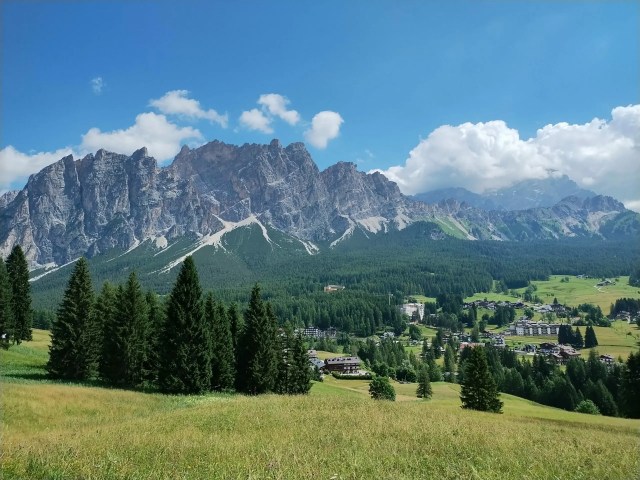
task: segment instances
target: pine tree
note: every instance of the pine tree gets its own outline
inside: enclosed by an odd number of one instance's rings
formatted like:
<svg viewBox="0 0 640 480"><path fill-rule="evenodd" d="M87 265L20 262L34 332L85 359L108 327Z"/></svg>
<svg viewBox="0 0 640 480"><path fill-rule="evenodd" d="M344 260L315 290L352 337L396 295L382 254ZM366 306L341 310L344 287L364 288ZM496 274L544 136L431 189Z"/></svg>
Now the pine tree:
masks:
<svg viewBox="0 0 640 480"><path fill-rule="evenodd" d="M100 353L98 365L99 376L108 383L113 384L117 384L121 379L123 374L122 369L118 370L116 366L122 359L122 348L119 347L120 339L118 325L116 321L116 305L117 289L110 282L105 282L95 302L94 316L101 318L102 324L102 335L100 345Z"/></svg>
<svg viewBox="0 0 640 480"><path fill-rule="evenodd" d="M635 418L640 418L640 351L629 355L622 374L621 395L622 409L626 417Z"/></svg>
<svg viewBox="0 0 640 480"><path fill-rule="evenodd" d="M574 348L583 348L584 344L583 338L581 333L578 326L577 326L573 335L573 340L571 344Z"/></svg>
<svg viewBox="0 0 640 480"><path fill-rule="evenodd" d="M134 271L129 276L124 288L119 292L116 311L116 315L121 328L122 344L124 348L123 355L125 359L125 385L132 387L141 388L150 377L152 373L147 371L149 357L151 346L151 327L148 314L148 306L145 295Z"/></svg>
<svg viewBox="0 0 640 480"><path fill-rule="evenodd" d="M371 381L369 387L369 392L371 397L376 400L386 400L395 401L395 391L393 387L390 383L388 378L386 377L376 375Z"/></svg>
<svg viewBox="0 0 640 480"><path fill-rule="evenodd" d="M260 287L256 284L252 291L249 305L244 317L245 323L239 349L238 389L252 395L274 391L278 373L278 362L279 348L277 336L277 325L270 306L264 304L260 296Z"/></svg>
<svg viewBox="0 0 640 480"><path fill-rule="evenodd" d="M444 364L444 368L446 377L446 381L453 383L455 383L455 368L456 364L455 359L455 354L453 348L448 343L445 349Z"/></svg>
<svg viewBox="0 0 640 480"><path fill-rule="evenodd" d="M106 383L116 386L127 386L127 358L126 358L128 334L126 327L126 322L119 305L125 295L123 286L119 284L116 288L105 282L96 302L96 308L103 319L103 332L99 370L100 376Z"/></svg>
<svg viewBox="0 0 640 480"><path fill-rule="evenodd" d="M494 380L489 371L488 365L485 353L482 347L473 347L466 362L464 377L464 381L462 385L460 398L462 402L462 408L501 413L502 407L502 403L499 399L499 394Z"/></svg>
<svg viewBox="0 0 640 480"><path fill-rule="evenodd" d="M0 257L0 347L7 349L10 345L11 331L13 324L12 297L11 288L8 273L2 257Z"/></svg>
<svg viewBox="0 0 640 480"><path fill-rule="evenodd" d="M307 394L311 387L311 380L312 372L307 349L301 334L297 334L292 337L292 342L290 348L292 352L293 368L291 383L292 387L289 392L291 394Z"/></svg>
<svg viewBox="0 0 640 480"><path fill-rule="evenodd" d="M158 374L160 363L160 343L165 322L165 317L164 306L154 291L148 291L145 297L146 298L150 328L150 335L149 342L150 348L148 357L146 370L149 375L149 383L157 383Z"/></svg>
<svg viewBox="0 0 640 480"><path fill-rule="evenodd" d="M204 316L202 293L197 272L193 258L190 256L185 259L167 303L166 321L162 333L160 353L160 365L158 375L158 383L161 390L167 393L179 393L188 394L201 393L209 390L211 383L211 362L209 346L209 336Z"/></svg>
<svg viewBox="0 0 640 480"><path fill-rule="evenodd" d="M584 343L585 348L592 348L598 346L598 342L596 336L595 331L593 327L589 325L586 328Z"/></svg>
<svg viewBox="0 0 640 480"><path fill-rule="evenodd" d="M235 354L237 355L238 349L238 343L242 334L243 326L242 318L239 313L237 305L235 302L230 305L228 309L227 314L229 320L231 333L233 342L233 349Z"/></svg>
<svg viewBox="0 0 640 480"><path fill-rule="evenodd" d="M283 333L278 338L278 372L275 387L275 392L281 394L288 394L292 393L293 387L294 368L295 368L293 357L292 345L293 339L293 332L288 322L283 329Z"/></svg>
<svg viewBox="0 0 640 480"><path fill-rule="evenodd" d="M93 314L94 301L92 285L87 260L82 257L77 263L71 275L51 331L51 343L49 349L49 359L46 368L50 375L56 378L75 380L83 380L88 378L90 374L91 363L88 332L87 327Z"/></svg>
<svg viewBox="0 0 640 480"><path fill-rule="evenodd" d="M12 314L13 324L11 328L12 342L20 344L22 340L32 340L32 334L31 330L32 324L31 293L30 289L28 265L23 251L20 245L16 245L7 259L6 266L12 291Z"/></svg>
<svg viewBox="0 0 640 480"><path fill-rule="evenodd" d="M432 395L432 389L430 381L428 365L423 364L418 371L418 385L416 394L418 398L429 399Z"/></svg>
<svg viewBox="0 0 640 480"><path fill-rule="evenodd" d="M233 389L235 382L235 357L233 347L233 340L228 316L224 306L215 302L211 293L206 296L205 307L205 316L211 332L210 340L211 344L211 365L212 373L211 386L213 390L221 391Z"/></svg>

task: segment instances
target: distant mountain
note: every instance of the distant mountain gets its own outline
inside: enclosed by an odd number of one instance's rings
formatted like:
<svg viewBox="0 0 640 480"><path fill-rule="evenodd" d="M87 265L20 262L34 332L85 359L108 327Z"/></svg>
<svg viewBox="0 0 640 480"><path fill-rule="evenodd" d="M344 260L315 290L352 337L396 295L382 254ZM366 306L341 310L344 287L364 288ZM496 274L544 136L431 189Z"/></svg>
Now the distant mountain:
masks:
<svg viewBox="0 0 640 480"><path fill-rule="evenodd" d="M595 192L581 188L567 176L563 175L557 178L551 177L544 179L537 179L521 181L512 186L479 194L474 193L462 188L451 188L436 190L415 195L413 199L428 203L437 203L443 200L451 199L466 203L474 207L485 210L497 210L501 211L524 210L539 207L550 207L567 197L571 196L583 199L598 196Z"/></svg>
<svg viewBox="0 0 640 480"><path fill-rule="evenodd" d="M403 229L419 220L437 224L441 231L431 233L429 238L444 238L448 235L468 239L524 240L561 238L574 236L615 238L640 232L639 215L629 211L613 198L597 196L588 199L569 197L554 206L507 212L475 208L465 201L447 200L428 205L402 195L397 186L379 173L367 174L357 171L355 164L340 162L320 172L302 142L284 147L276 139L268 145L247 144L236 146L215 141L192 150L184 147L169 166L160 169L144 148L128 156L102 150L78 160L68 156L32 175L21 191L7 193L0 198L0 255L6 257L15 244L21 244L33 268L61 266L81 256L108 255L112 250L127 251L142 247L161 271L168 271L186 256L208 246L218 249L240 251L252 256L291 252L313 254L327 248L335 248L354 234L363 238ZM247 246L255 243L230 241L244 230L253 232L247 239L258 235L265 242L259 250Z"/></svg>

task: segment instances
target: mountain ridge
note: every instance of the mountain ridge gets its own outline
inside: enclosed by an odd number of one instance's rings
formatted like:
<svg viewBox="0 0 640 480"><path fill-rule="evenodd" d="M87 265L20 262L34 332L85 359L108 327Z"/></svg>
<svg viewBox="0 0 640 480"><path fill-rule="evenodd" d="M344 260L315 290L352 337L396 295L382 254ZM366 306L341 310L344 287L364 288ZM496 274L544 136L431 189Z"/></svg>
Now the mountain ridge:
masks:
<svg viewBox="0 0 640 480"><path fill-rule="evenodd" d="M397 185L379 173L361 173L353 163L340 162L320 171L303 144L294 142L284 148L277 139L266 145L252 144L237 146L214 141L193 149L184 146L170 165L161 168L144 147L129 156L101 150L77 160L68 155L31 176L23 189L0 196L0 255L6 256L15 244L21 244L32 267L65 264L82 255L92 257L116 248L129 250L150 239L160 251L181 237L191 238L194 245L208 242L220 249L221 239L228 231L251 224L280 231L301 245L309 255L323 248L334 248L357 230L369 235L402 229L415 222L424 220L437 223L445 234L469 239L522 240L560 238L567 236L617 237L640 231L639 217L613 198L598 196L584 200L573 196L553 206L512 212L486 211L452 199L429 205L403 195Z"/></svg>

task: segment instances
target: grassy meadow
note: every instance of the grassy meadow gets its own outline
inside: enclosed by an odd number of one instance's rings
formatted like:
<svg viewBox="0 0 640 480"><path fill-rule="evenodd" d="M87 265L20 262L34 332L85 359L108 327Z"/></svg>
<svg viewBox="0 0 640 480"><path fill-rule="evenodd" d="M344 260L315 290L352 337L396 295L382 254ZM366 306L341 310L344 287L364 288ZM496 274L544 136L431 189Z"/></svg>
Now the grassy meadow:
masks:
<svg viewBox="0 0 640 480"><path fill-rule="evenodd" d="M35 340L0 353L2 402L2 446L0 464L3 479L208 479L212 478L337 479L379 478L384 479L423 478L456 479L633 479L640 470L640 421L583 415L543 406L504 394L504 415L460 410L458 385L435 383L433 400L425 401L414 398L415 384L396 384L397 402L375 402L368 397L368 382L328 378L322 383L315 383L308 397L267 396L255 397L215 394L200 396L169 396L53 382L43 379L48 339L46 332L35 331Z"/></svg>

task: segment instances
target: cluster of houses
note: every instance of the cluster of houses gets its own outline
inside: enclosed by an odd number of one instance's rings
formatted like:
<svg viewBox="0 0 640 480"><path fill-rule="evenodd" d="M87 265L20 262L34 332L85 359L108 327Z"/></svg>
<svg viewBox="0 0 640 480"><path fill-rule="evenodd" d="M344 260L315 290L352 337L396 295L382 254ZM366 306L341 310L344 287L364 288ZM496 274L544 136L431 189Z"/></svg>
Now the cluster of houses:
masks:
<svg viewBox="0 0 640 480"><path fill-rule="evenodd" d="M626 321L628 323L637 323L640 318L640 314L635 314L635 315L629 312L625 311L621 311L616 314L615 319L616 320Z"/></svg>
<svg viewBox="0 0 640 480"><path fill-rule="evenodd" d="M471 302L466 302L462 305L466 309L475 307L478 308L482 308L490 310L496 310L497 307L502 307L518 309L522 309L526 306L523 302L499 301L480 300L476 300Z"/></svg>

